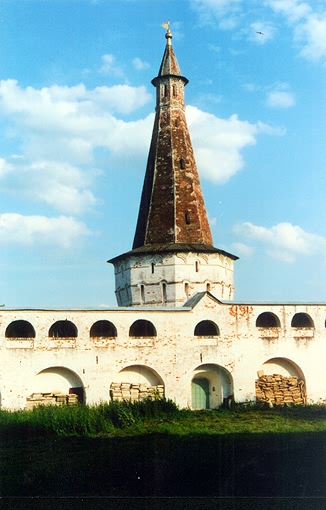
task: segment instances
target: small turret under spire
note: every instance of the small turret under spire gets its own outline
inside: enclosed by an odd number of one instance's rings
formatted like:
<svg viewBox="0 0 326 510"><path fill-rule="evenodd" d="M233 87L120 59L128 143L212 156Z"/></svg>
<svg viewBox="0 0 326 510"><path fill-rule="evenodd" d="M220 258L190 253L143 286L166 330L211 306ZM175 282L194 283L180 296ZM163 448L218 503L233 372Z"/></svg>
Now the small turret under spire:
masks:
<svg viewBox="0 0 326 510"><path fill-rule="evenodd" d="M162 23L162 26L167 29L165 36L167 41L165 50L157 77L152 80L152 85L156 86L158 78L165 76L181 76L181 74L178 62L172 46L172 34L169 27L171 22L166 23ZM185 85L189 82L186 78L182 77Z"/></svg>

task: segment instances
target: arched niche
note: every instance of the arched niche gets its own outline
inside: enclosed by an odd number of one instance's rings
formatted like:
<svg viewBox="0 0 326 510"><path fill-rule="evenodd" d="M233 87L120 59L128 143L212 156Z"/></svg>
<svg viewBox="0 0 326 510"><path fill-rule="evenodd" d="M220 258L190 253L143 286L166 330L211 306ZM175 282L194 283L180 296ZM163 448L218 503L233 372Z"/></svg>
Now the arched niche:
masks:
<svg viewBox="0 0 326 510"><path fill-rule="evenodd" d="M278 317L278 316L271 312L262 312L257 318L256 323L256 327L265 328L279 328L280 326L280 321Z"/></svg>
<svg viewBox="0 0 326 510"><path fill-rule="evenodd" d="M74 323L68 320L61 320L57 321L50 327L48 335L49 337L58 338L75 338L78 336L78 332L77 328Z"/></svg>
<svg viewBox="0 0 326 510"><path fill-rule="evenodd" d="M90 337L94 338L105 337L112 338L117 336L117 330L114 324L111 322L107 320L99 320L93 324L90 330Z"/></svg>
<svg viewBox="0 0 326 510"><path fill-rule="evenodd" d="M115 377L114 381L111 382L110 387L110 396L111 400L130 400L137 401L156 396L154 397L164 398L164 382L160 375L153 369L144 365L131 365L121 370Z"/></svg>
<svg viewBox="0 0 326 510"><path fill-rule="evenodd" d="M154 325L149 321L147 320L139 319L134 322L131 326L129 332L129 336L137 338L138 337L152 337L157 336L156 330Z"/></svg>
<svg viewBox="0 0 326 510"><path fill-rule="evenodd" d="M304 375L300 367L294 362L287 358L275 357L264 362L258 371L258 378L255 382L256 392L256 398L257 402L261 402L267 404L271 407L278 405L282 406L287 405L301 405L306 403L306 384Z"/></svg>
<svg viewBox="0 0 326 510"><path fill-rule="evenodd" d="M74 371L62 366L53 366L44 369L36 375L30 385L30 394L36 394L45 396L52 395L57 395L59 394L68 396L69 395L74 394L78 395L78 399L79 403L85 403L86 399L84 386L82 380Z"/></svg>
<svg viewBox="0 0 326 510"><path fill-rule="evenodd" d="M150 386L158 385L159 384L163 384L163 381L159 374L153 369L147 366L143 365L133 365L126 367L119 372L118 380L122 382L127 381L131 383L138 384L147 384Z"/></svg>
<svg viewBox="0 0 326 510"><path fill-rule="evenodd" d="M5 332L5 337L8 338L35 338L35 332L34 328L31 323L25 320L15 320L8 325Z"/></svg>
<svg viewBox="0 0 326 510"><path fill-rule="evenodd" d="M314 323L310 315L306 313L296 313L293 317L291 323L291 327L296 328L314 328Z"/></svg>
<svg viewBox="0 0 326 510"><path fill-rule="evenodd" d="M194 335L197 336L204 336L209 337L214 336L218 336L220 335L220 331L218 326L213 321L209 320L203 320L197 324L194 331Z"/></svg>
<svg viewBox="0 0 326 510"><path fill-rule="evenodd" d="M294 376L304 380L304 375L302 371L298 365L290 359L286 358L279 357L275 357L268 360L264 362L260 369L262 371L267 375L271 375L276 373L285 376Z"/></svg>

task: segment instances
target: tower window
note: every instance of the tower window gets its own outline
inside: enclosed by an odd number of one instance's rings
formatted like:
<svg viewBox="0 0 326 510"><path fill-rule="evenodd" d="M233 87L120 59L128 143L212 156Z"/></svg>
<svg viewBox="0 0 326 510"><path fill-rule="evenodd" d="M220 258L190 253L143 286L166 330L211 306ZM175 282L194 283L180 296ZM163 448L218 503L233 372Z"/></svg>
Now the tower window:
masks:
<svg viewBox="0 0 326 510"><path fill-rule="evenodd" d="M190 215L189 211L186 211L185 214L185 222L188 226L190 223Z"/></svg>
<svg viewBox="0 0 326 510"><path fill-rule="evenodd" d="M182 157L180 160L180 169L184 170L185 168L185 161Z"/></svg>
<svg viewBox="0 0 326 510"><path fill-rule="evenodd" d="M164 281L162 284L162 299L163 303L166 303L167 301L167 285Z"/></svg>
<svg viewBox="0 0 326 510"><path fill-rule="evenodd" d="M185 293L188 298L189 295L189 283L185 283L184 287Z"/></svg>
<svg viewBox="0 0 326 510"><path fill-rule="evenodd" d="M175 127L178 127L179 125L179 119L175 119Z"/></svg>
<svg viewBox="0 0 326 510"><path fill-rule="evenodd" d="M199 262L197 261L195 261L195 271L198 272L199 272Z"/></svg>
<svg viewBox="0 0 326 510"><path fill-rule="evenodd" d="M145 301L145 290L144 285L140 285L141 301L143 304Z"/></svg>
<svg viewBox="0 0 326 510"><path fill-rule="evenodd" d="M155 263L151 263L151 273L154 274L155 270Z"/></svg>
<svg viewBox="0 0 326 510"><path fill-rule="evenodd" d="M212 284L208 283L206 285L206 291L209 292L211 291L211 285Z"/></svg>
<svg viewBox="0 0 326 510"><path fill-rule="evenodd" d="M176 96L176 85L173 85L173 96Z"/></svg>
<svg viewBox="0 0 326 510"><path fill-rule="evenodd" d="M168 86L166 85L164 85L164 97L167 97L168 95Z"/></svg>

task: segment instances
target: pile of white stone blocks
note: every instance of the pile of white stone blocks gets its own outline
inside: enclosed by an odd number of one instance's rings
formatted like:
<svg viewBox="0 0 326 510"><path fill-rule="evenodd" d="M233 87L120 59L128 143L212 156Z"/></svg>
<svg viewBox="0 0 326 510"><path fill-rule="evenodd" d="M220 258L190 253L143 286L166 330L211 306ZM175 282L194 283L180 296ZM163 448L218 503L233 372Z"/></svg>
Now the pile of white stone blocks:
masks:
<svg viewBox="0 0 326 510"><path fill-rule="evenodd" d="M129 400L134 402L143 400L147 398L164 398L164 385L149 386L145 384L136 384L124 382L113 382L110 388L110 392L111 400L116 401L120 401Z"/></svg>
<svg viewBox="0 0 326 510"><path fill-rule="evenodd" d="M28 410L40 405L52 405L56 406L65 405L76 405L78 402L78 396L75 394L51 393L34 393L28 397L27 396L25 408Z"/></svg>

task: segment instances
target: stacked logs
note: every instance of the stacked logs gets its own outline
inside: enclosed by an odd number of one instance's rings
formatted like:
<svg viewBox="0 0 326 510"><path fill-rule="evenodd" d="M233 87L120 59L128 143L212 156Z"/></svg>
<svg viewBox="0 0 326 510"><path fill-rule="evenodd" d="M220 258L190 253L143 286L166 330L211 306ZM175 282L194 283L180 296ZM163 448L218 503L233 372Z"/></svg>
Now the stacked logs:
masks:
<svg viewBox="0 0 326 510"><path fill-rule="evenodd" d="M255 381L256 391L256 398L257 402L263 402L267 403L271 406L276 405L296 405L305 404L306 400L305 386L304 381L294 376L283 376L279 374L265 375L260 371L258 374L259 379Z"/></svg>
<svg viewBox="0 0 326 510"><path fill-rule="evenodd" d="M33 393L31 396L27 397L26 402L25 409L32 409L37 406L42 405L53 405L57 406L64 405L76 405L78 402L78 396L75 394L50 393Z"/></svg>
<svg viewBox="0 0 326 510"><path fill-rule="evenodd" d="M164 385L149 386L145 384L135 384L124 382L112 382L110 389L110 394L111 400L116 401L130 400L134 402L143 400L147 398L164 398Z"/></svg>

